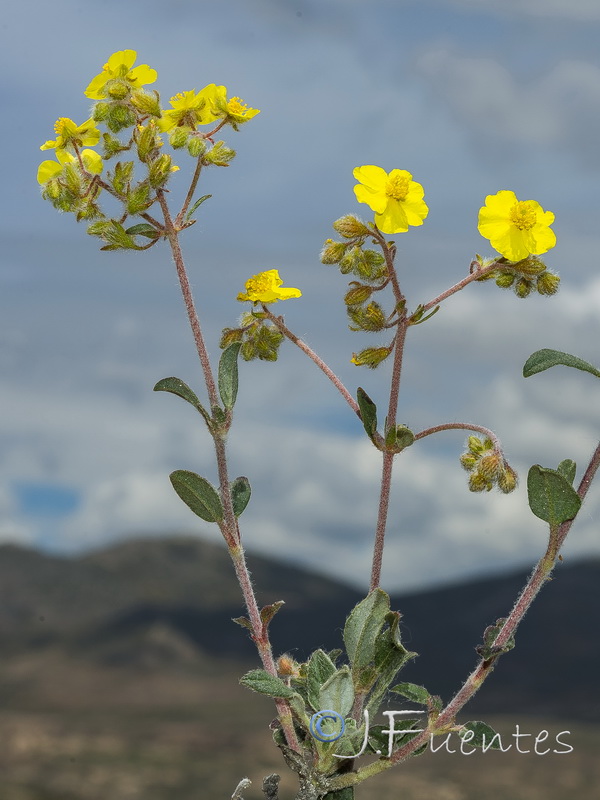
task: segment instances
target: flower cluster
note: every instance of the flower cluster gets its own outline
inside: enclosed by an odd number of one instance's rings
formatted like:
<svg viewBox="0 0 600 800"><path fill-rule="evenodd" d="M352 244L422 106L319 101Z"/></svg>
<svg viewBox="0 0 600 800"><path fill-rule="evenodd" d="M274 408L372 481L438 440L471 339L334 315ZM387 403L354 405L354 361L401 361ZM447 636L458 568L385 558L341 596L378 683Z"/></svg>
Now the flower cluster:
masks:
<svg viewBox="0 0 600 800"><path fill-rule="evenodd" d="M145 64L135 66L137 55L135 50L121 50L111 55L99 74L92 79L84 93L86 97L95 101L90 119L78 125L67 117L61 117L55 124L55 138L45 142L40 149L56 151L56 160L42 162L36 176L42 188L42 196L59 209L75 213L77 220L93 221L87 232L102 239L108 249L145 249L155 244L163 233L161 225L147 215L150 207L159 200L159 194L178 167L170 154L163 152L161 133L168 133L171 145L177 148L187 147L189 154L199 161L198 168L211 165L226 166L236 154L222 141L213 142L212 134L227 124L236 130L260 111L246 107L236 96L228 100L226 87L210 84L198 93L192 90L172 97L170 110L162 110L158 91L146 91L144 87L157 81L157 71ZM105 191L123 205L123 213L112 219L107 218L99 206L99 195ZM119 160L111 171L105 171L105 162L132 151L146 172L140 180L135 177L134 161ZM216 127L206 133L199 132L196 127L216 123ZM125 219L136 216L141 217L137 224L124 226ZM102 144L102 154L90 149ZM188 215L182 227L193 224ZM98 125L104 125L107 131L101 134ZM127 130L128 134L121 139L117 134Z"/></svg>
<svg viewBox="0 0 600 800"><path fill-rule="evenodd" d="M467 443L467 451L459 459L464 469L470 473L469 480L469 489L473 492L490 491L494 485L504 493L510 493L517 487L517 473L509 466L500 450L489 438L482 439L476 436L469 436Z"/></svg>

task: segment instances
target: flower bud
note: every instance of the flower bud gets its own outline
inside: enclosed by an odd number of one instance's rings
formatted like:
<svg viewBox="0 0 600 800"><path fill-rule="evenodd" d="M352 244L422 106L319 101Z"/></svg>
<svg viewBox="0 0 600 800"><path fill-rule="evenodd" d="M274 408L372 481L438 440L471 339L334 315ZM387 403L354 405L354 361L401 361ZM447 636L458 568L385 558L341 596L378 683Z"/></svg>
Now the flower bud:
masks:
<svg viewBox="0 0 600 800"><path fill-rule="evenodd" d="M507 465L506 464L498 479L497 483L498 487L502 492L507 494L511 492L516 488L518 480L517 479L517 474L514 469Z"/></svg>
<svg viewBox="0 0 600 800"><path fill-rule="evenodd" d="M560 277L553 273L549 272L545 272L537 278L536 287L539 294L549 296L555 294L558 290L560 282Z"/></svg>
<svg viewBox="0 0 600 800"><path fill-rule="evenodd" d="M187 148L189 153L191 157L197 158L205 154L207 147L206 142L203 137L195 136L190 136L187 140Z"/></svg>
<svg viewBox="0 0 600 800"><path fill-rule="evenodd" d="M321 262L325 264L336 264L342 259L346 252L348 245L342 242L336 242L328 238L325 243L320 256Z"/></svg>
<svg viewBox="0 0 600 800"><path fill-rule="evenodd" d="M366 366L372 369L374 369L388 357L391 351L388 347L382 347L378 348L368 348L357 354L355 352L350 362L358 366Z"/></svg>
<svg viewBox="0 0 600 800"><path fill-rule="evenodd" d="M107 126L113 133L117 133L124 128L131 127L136 123L136 118L134 113L129 107L114 102L110 107L106 117L106 122Z"/></svg>
<svg viewBox="0 0 600 800"><path fill-rule="evenodd" d="M280 676L285 677L294 676L298 674L298 664L294 659L287 655L282 655L277 660L277 671Z"/></svg>
<svg viewBox="0 0 600 800"><path fill-rule="evenodd" d="M481 455L486 449L484 442L477 436L472 435L468 437L467 443L469 451L473 454L477 456Z"/></svg>
<svg viewBox="0 0 600 800"><path fill-rule="evenodd" d="M496 285L501 288L510 288L513 284L515 280L514 274L507 272L501 272L496 278Z"/></svg>
<svg viewBox="0 0 600 800"><path fill-rule="evenodd" d="M474 492L490 491L492 488L492 483L488 480L476 470L477 471L472 472L469 478L469 491Z"/></svg>
<svg viewBox="0 0 600 800"><path fill-rule="evenodd" d="M360 305L369 299L372 293L372 289L370 287L359 284L349 290L345 296L344 301L348 306Z"/></svg>
<svg viewBox="0 0 600 800"><path fill-rule="evenodd" d="M161 112L157 92L148 93L142 90L133 91L129 99L134 108L145 116L148 115L160 118Z"/></svg>
<svg viewBox="0 0 600 800"><path fill-rule="evenodd" d="M365 224L360 219L353 215L345 215L345 216L337 220L333 224L333 228L345 238L351 239L363 236L368 235L369 230Z"/></svg>
<svg viewBox="0 0 600 800"><path fill-rule="evenodd" d="M518 297L523 299L527 297L531 293L532 289L532 285L530 281L524 278L520 278L516 283L514 289L515 293Z"/></svg>
<svg viewBox="0 0 600 800"><path fill-rule="evenodd" d="M105 86L105 93L111 98L115 100L121 100L127 97L130 92L130 87L122 81L118 80L109 80Z"/></svg>
<svg viewBox="0 0 600 800"><path fill-rule="evenodd" d="M190 132L191 132L191 128L187 127L175 127L172 131L169 136L169 142L172 147L176 149L186 146Z"/></svg>
<svg viewBox="0 0 600 800"><path fill-rule="evenodd" d="M97 122L104 121L107 117L109 113L110 108L110 104L106 102L99 102L94 105L92 113L92 119Z"/></svg>
<svg viewBox="0 0 600 800"><path fill-rule="evenodd" d="M492 451L490 454L484 455L479 459L479 463L477 468L481 475L488 481L494 481L498 476L503 467L503 459L498 451Z"/></svg>
<svg viewBox="0 0 600 800"><path fill-rule="evenodd" d="M541 274L546 270L546 266L543 261L534 255L531 255L526 258L512 265L514 269L523 275L528 276L535 276Z"/></svg>
<svg viewBox="0 0 600 800"><path fill-rule="evenodd" d="M241 329L224 328L222 332L219 348L224 349L234 343L242 341L244 331Z"/></svg>
<svg viewBox="0 0 600 800"><path fill-rule="evenodd" d="M149 181L151 186L156 189L163 185L166 181L171 173L172 161L170 154L163 153L151 163L149 169Z"/></svg>
<svg viewBox="0 0 600 800"><path fill-rule="evenodd" d="M208 164L212 164L216 166L225 166L234 158L236 154L234 150L226 146L224 141L218 141L204 156L204 161Z"/></svg>
<svg viewBox="0 0 600 800"><path fill-rule="evenodd" d="M463 467L466 471L472 471L477 463L477 457L471 453L465 453L460 456L460 462Z"/></svg>

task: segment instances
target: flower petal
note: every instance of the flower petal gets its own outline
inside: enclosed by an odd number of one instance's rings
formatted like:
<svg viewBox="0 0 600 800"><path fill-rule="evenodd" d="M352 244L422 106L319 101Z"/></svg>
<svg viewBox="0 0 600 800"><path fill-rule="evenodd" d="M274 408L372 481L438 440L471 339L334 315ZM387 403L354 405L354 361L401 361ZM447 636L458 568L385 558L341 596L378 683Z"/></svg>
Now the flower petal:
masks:
<svg viewBox="0 0 600 800"><path fill-rule="evenodd" d="M50 180L62 171L62 165L55 161L51 160L46 160L39 165L37 173L37 180L39 184L44 184Z"/></svg>

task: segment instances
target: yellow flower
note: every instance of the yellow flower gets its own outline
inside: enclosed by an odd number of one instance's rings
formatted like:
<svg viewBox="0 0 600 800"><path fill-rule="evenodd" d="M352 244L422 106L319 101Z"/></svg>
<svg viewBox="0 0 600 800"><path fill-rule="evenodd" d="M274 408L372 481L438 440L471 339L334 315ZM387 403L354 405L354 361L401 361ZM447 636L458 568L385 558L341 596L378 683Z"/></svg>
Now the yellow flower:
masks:
<svg viewBox="0 0 600 800"><path fill-rule="evenodd" d="M503 190L494 195L487 195L486 205L479 210L478 229L481 235L489 240L492 246L507 259L514 262L522 260L532 254L541 255L556 245L556 236L549 226L554 222L555 216L551 211L545 211L535 200L519 201L513 191Z"/></svg>
<svg viewBox="0 0 600 800"><path fill-rule="evenodd" d="M195 129L198 124L205 124L217 118L210 113L207 100L202 91L195 94L195 89L175 95L171 98L170 102L173 108L170 110L164 111L162 117L158 123L160 129L164 132L171 130L176 127L185 126ZM201 113L205 108L205 114Z"/></svg>
<svg viewBox="0 0 600 800"><path fill-rule="evenodd" d="M278 270L273 269L255 275L245 283L246 292L238 294L237 301L250 301L254 303L270 303L292 298L297 298L301 296L301 290L294 288L280 288L283 282L279 275Z"/></svg>
<svg viewBox="0 0 600 800"><path fill-rule="evenodd" d="M125 50L113 53L103 67L102 72L92 79L84 93L86 97L96 100L110 96L107 85L110 81L118 81L127 84L131 89L136 89L144 85L154 83L157 78L157 71L146 65L139 65L133 69L133 65L137 56L137 52L133 50Z"/></svg>
<svg viewBox="0 0 600 800"><path fill-rule="evenodd" d="M257 115L260 111L249 107L241 101L239 97L233 97L227 100L227 90L225 86L218 86L214 84L209 84L200 93L208 102L210 106L210 118L205 121L210 122L223 118L234 127L245 122Z"/></svg>
<svg viewBox="0 0 600 800"><path fill-rule="evenodd" d="M354 168L353 175L360 183L353 188L358 201L365 203L375 212L375 222L383 233L392 234L407 231L409 226L421 225L429 210L423 199L424 193L423 187L412 179L412 174L404 170L393 169L388 175L381 167L371 165Z"/></svg>
<svg viewBox="0 0 600 800"><path fill-rule="evenodd" d="M54 126L54 130L57 135L57 139L46 141L40 148L41 150L54 149L58 151L66 149L69 145L78 147L93 146L99 142L100 136L100 131L96 128L93 120L89 119L78 127L70 118L58 118Z"/></svg>
<svg viewBox="0 0 600 800"><path fill-rule="evenodd" d="M56 155L58 161L47 160L41 163L38 169L37 176L38 183L44 184L62 172L65 166L78 161L75 157L63 150L57 150ZM101 156L93 150L86 149L82 151L81 156L85 168L89 173L96 174L100 174L103 168L103 164Z"/></svg>

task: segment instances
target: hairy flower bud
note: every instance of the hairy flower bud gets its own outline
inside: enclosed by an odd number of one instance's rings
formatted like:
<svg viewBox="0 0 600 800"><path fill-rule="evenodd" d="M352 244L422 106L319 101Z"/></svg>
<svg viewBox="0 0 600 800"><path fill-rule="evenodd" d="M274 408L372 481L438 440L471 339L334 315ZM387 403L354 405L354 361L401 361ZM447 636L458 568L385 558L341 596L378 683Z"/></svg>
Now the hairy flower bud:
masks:
<svg viewBox="0 0 600 800"><path fill-rule="evenodd" d="M205 154L207 147L206 142L204 138L198 136L192 135L187 140L187 148L189 153L193 158L197 158Z"/></svg>
<svg viewBox="0 0 600 800"><path fill-rule="evenodd" d="M368 235L369 231L367 227L358 217L349 214L337 220L333 224L333 228L341 235L345 238L351 239L363 236Z"/></svg>
<svg viewBox="0 0 600 800"><path fill-rule="evenodd" d="M320 259L323 264L334 264L339 263L344 256L346 252L348 245L342 242L336 242L331 239L327 239L321 252Z"/></svg>
<svg viewBox="0 0 600 800"><path fill-rule="evenodd" d="M501 272L496 278L496 285L501 288L510 288L514 284L515 278L514 274L507 272Z"/></svg>
<svg viewBox="0 0 600 800"><path fill-rule="evenodd" d="M477 463L477 457L471 453L465 453L460 456L460 462L463 467L466 471L472 471L475 467Z"/></svg>
<svg viewBox="0 0 600 800"><path fill-rule="evenodd" d="M553 273L549 272L545 272L537 278L536 287L539 294L549 296L555 294L558 290L560 282L560 277Z"/></svg>
<svg viewBox="0 0 600 800"><path fill-rule="evenodd" d="M369 299L373 291L370 287L360 284L356 284L349 290L345 296L344 301L348 306L360 305Z"/></svg>
<svg viewBox="0 0 600 800"><path fill-rule="evenodd" d="M388 357L391 351L390 348L384 347L378 348L368 348L357 354L355 352L350 362L358 366L366 366L372 369L374 369Z"/></svg>
<svg viewBox="0 0 600 800"><path fill-rule="evenodd" d="M187 127L175 127L172 131L169 136L169 142L172 147L176 149L186 146L190 132L191 132L191 128Z"/></svg>
<svg viewBox="0 0 600 800"><path fill-rule="evenodd" d="M515 293L518 297L523 299L527 297L531 293L532 289L532 282L524 278L520 278L515 285Z"/></svg>
<svg viewBox="0 0 600 800"><path fill-rule="evenodd" d="M493 481L498 477L503 467L503 459L501 455L498 451L493 451L490 453L482 456L479 460L477 469L486 480Z"/></svg>
<svg viewBox="0 0 600 800"><path fill-rule="evenodd" d="M485 478L482 474L476 470L470 474L468 486L471 492L475 492L490 491L492 488L492 482Z"/></svg>
<svg viewBox="0 0 600 800"><path fill-rule="evenodd" d="M507 494L511 492L516 488L518 480L517 478L517 474L514 469L507 465L506 465L498 478L497 483L498 487L502 492Z"/></svg>

